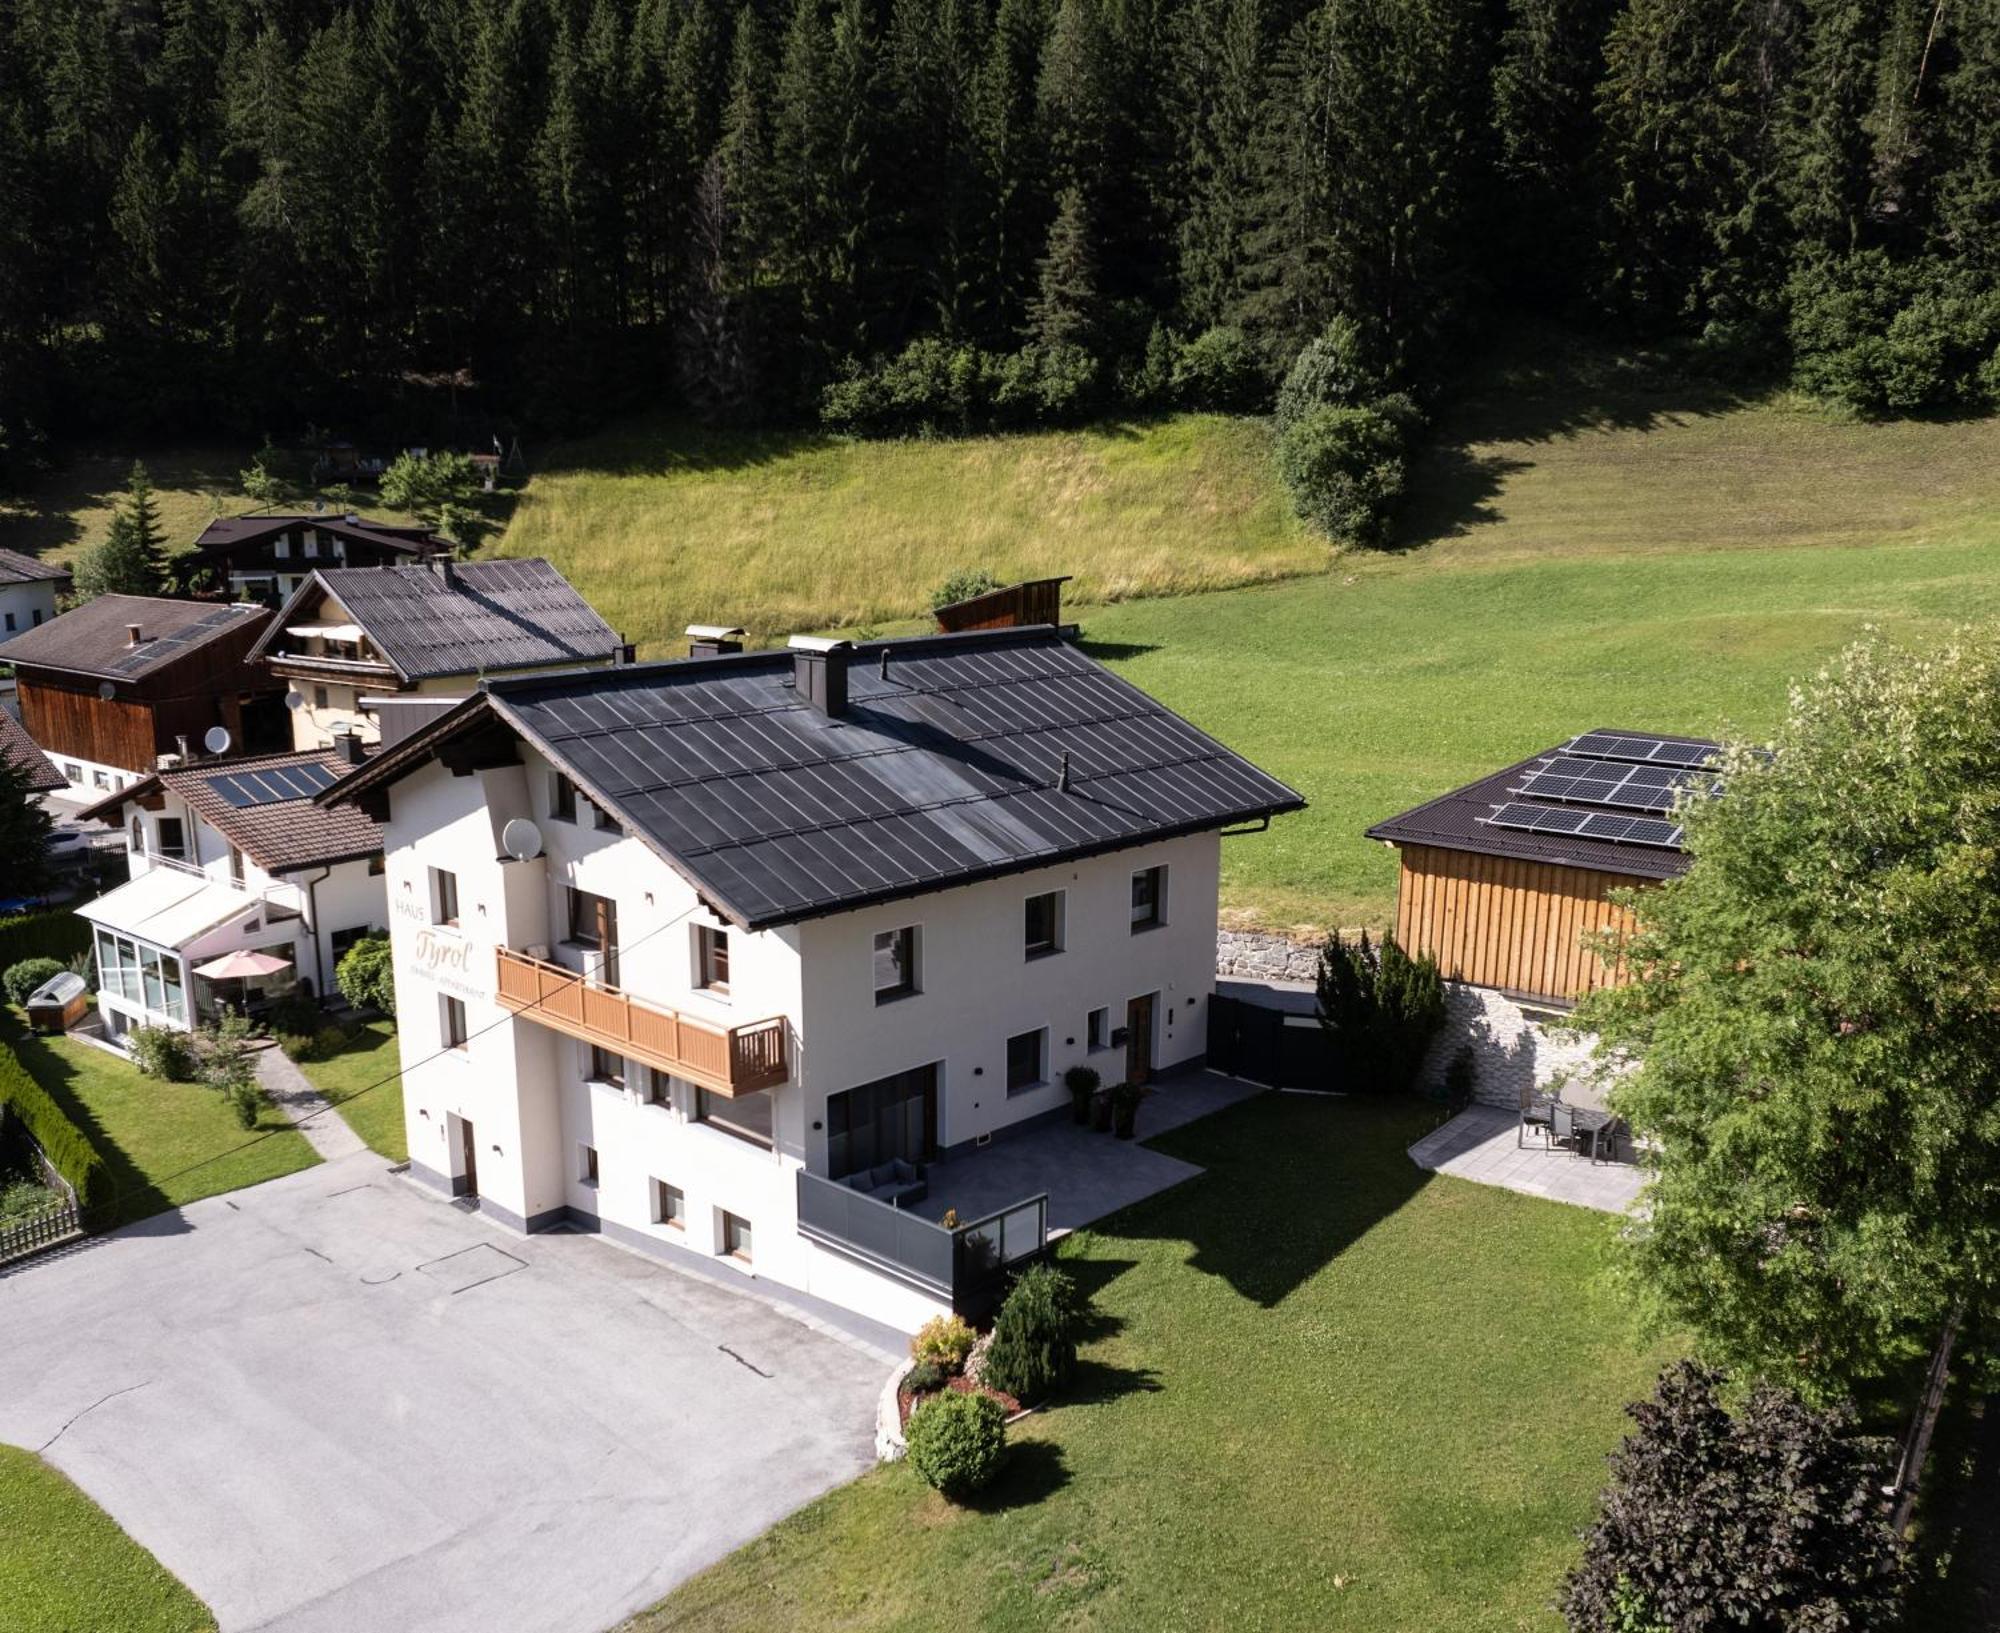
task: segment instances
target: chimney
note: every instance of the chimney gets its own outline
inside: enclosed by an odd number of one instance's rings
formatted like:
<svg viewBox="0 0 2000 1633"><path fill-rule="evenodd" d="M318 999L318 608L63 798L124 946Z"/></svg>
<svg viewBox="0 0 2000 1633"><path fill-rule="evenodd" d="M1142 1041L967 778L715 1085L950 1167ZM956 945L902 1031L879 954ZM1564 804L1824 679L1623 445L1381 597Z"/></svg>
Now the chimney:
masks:
<svg viewBox="0 0 2000 1633"><path fill-rule="evenodd" d="M457 582L454 564L448 555L439 554L433 557L431 563L433 570L440 581L446 588L456 588Z"/></svg>
<svg viewBox="0 0 2000 1633"><path fill-rule="evenodd" d="M185 734L175 736L178 754L178 763L187 764L191 757L189 739Z"/></svg>
<svg viewBox="0 0 2000 1633"><path fill-rule="evenodd" d="M789 644L794 656L794 686L796 691L819 712L830 718L840 718L848 712L848 666L853 653L852 645L849 641L806 636L793 636Z"/></svg>
<svg viewBox="0 0 2000 1633"><path fill-rule="evenodd" d="M747 632L740 627L699 624L690 624L685 631L690 643L690 657L703 658L740 653L743 649L743 639Z"/></svg>
<svg viewBox="0 0 2000 1633"><path fill-rule="evenodd" d="M128 648L135 648L142 644L143 636L143 630L141 624L134 623L126 625Z"/></svg>
<svg viewBox="0 0 2000 1633"><path fill-rule="evenodd" d="M333 749L343 764L354 768L362 765L366 759L364 740L359 731L350 728L333 732Z"/></svg>

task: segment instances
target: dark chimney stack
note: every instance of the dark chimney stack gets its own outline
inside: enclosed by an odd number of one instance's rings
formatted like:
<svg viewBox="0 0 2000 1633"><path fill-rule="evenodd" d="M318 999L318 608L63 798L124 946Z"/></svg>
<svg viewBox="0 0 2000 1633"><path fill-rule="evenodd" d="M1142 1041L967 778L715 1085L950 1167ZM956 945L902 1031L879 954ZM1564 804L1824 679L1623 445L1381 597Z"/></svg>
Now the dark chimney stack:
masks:
<svg viewBox="0 0 2000 1633"><path fill-rule="evenodd" d="M128 648L137 648L143 641L143 630L141 624L133 623L127 625Z"/></svg>
<svg viewBox="0 0 2000 1633"><path fill-rule="evenodd" d="M454 565L449 555L440 554L432 558L433 570L440 581L446 588L456 588L457 579Z"/></svg>
<svg viewBox="0 0 2000 1633"><path fill-rule="evenodd" d="M797 692L818 711L829 718L840 718L848 712L848 668L854 649L849 641L795 635L790 644L794 658L794 685Z"/></svg>
<svg viewBox="0 0 2000 1633"><path fill-rule="evenodd" d="M706 658L739 653L743 650L743 639L747 632L741 627L692 624L685 631L690 643L690 657Z"/></svg>

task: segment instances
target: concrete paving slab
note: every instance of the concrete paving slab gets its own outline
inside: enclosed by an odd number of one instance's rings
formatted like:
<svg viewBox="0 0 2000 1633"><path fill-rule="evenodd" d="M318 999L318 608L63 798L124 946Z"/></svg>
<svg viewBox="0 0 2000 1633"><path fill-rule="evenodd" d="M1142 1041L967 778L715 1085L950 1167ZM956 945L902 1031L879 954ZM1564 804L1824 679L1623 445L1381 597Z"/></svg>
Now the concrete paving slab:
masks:
<svg viewBox="0 0 2000 1633"><path fill-rule="evenodd" d="M874 1403L887 1369L880 1353L802 1325L764 1303L574 1234L515 1237L411 1186L361 1154L168 1214L0 1275L0 1440L41 1450L210 1605L226 1633L265 1628L301 1633L388 1629L443 1633L586 1633L618 1621L871 1461Z"/></svg>
<svg viewBox="0 0 2000 1633"><path fill-rule="evenodd" d="M1644 1169L1628 1163L1593 1163L1563 1148L1548 1148L1530 1134L1527 1146L1518 1142L1518 1113L1476 1104L1411 1146L1408 1155L1422 1169L1611 1213L1632 1212L1647 1179Z"/></svg>

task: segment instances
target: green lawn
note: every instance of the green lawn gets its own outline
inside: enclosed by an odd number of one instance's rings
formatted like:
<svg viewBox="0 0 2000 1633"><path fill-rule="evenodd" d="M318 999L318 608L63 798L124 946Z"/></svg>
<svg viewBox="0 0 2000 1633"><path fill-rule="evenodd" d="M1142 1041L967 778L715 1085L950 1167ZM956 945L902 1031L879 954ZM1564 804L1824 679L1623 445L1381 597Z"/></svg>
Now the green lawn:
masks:
<svg viewBox="0 0 2000 1633"><path fill-rule="evenodd" d="M13 1633L93 1633L114 1628L120 1633L190 1633L215 1626L204 1605L62 1474L31 1452L0 1445L0 1624Z"/></svg>
<svg viewBox="0 0 2000 1633"><path fill-rule="evenodd" d="M653 657L684 650L679 633L689 621L740 623L765 640L820 627L882 624L926 611L930 590L958 567L986 566L1003 578L1072 574L1071 596L1090 603L1219 587L1322 570L1329 552L1292 520L1270 473L1270 428L1257 420L1192 415L1073 431L953 440L864 443L818 436L700 433L672 424L641 425L547 452L497 548L507 556L548 556L612 623Z"/></svg>
<svg viewBox="0 0 2000 1633"><path fill-rule="evenodd" d="M300 1063L300 1068L319 1091L335 1104L341 1116L372 1150L395 1162L408 1161L397 1035L392 1021L375 1021L355 1029L348 1046L331 1060Z"/></svg>
<svg viewBox="0 0 2000 1633"><path fill-rule="evenodd" d="M274 1107L264 1106L256 1129L244 1131L216 1092L198 1084L176 1084L148 1078L112 1054L75 1040L26 1034L16 1013L6 1012L2 1033L28 1070L82 1128L107 1160L117 1199L115 1222L123 1223L308 1167L318 1160L303 1136Z"/></svg>
<svg viewBox="0 0 2000 1633"><path fill-rule="evenodd" d="M952 1509L902 1465L879 1469L803 1510L631 1623L633 1633L790 1627L936 1629L1297 1627L1352 1633L1555 1628L1551 1605L1623 1427L1622 1403L1645 1391L1665 1354L1638 1346L1599 1271L1614 1221L1582 1210L1418 1173L1402 1151L1433 1119L1413 1102L1269 1095L1160 1139L1159 1149L1207 1165L1208 1174L1063 1243L1062 1262L1094 1289L1101 1324L1072 1397L1014 1428L1010 1471L975 1509Z"/></svg>

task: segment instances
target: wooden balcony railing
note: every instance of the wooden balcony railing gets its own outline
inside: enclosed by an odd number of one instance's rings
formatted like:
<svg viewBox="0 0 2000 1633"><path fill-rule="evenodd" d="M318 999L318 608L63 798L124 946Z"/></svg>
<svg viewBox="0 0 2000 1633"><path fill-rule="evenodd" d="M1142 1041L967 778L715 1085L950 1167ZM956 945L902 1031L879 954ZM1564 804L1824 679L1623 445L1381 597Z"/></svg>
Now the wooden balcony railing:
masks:
<svg viewBox="0 0 2000 1633"><path fill-rule="evenodd" d="M711 1091L732 1096L775 1087L788 1078L784 1022L781 1017L724 1029L594 982L560 966L502 946L498 956L497 1001L517 1015L692 1082Z"/></svg>

